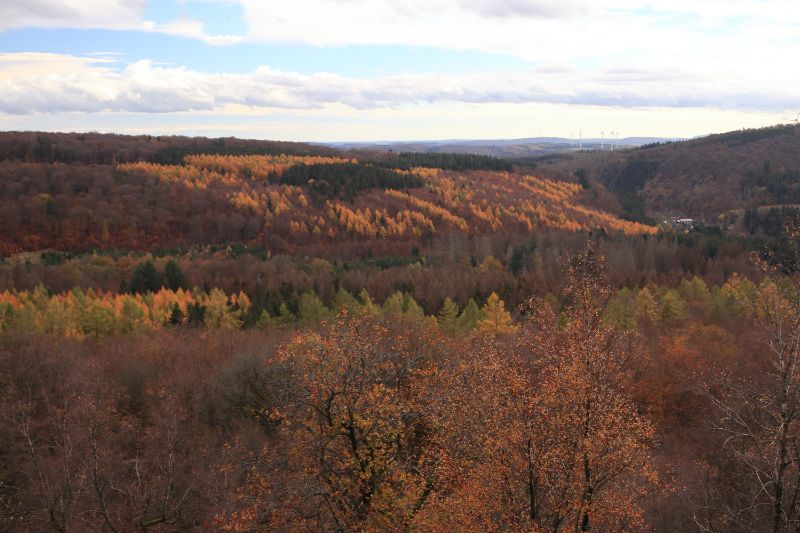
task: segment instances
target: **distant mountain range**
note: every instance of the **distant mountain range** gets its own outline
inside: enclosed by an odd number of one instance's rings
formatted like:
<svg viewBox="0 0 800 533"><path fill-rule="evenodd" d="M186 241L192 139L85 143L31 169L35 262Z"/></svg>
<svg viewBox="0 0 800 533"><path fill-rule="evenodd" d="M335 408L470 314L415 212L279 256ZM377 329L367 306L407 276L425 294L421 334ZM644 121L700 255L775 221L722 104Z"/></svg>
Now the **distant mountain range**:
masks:
<svg viewBox="0 0 800 533"><path fill-rule="evenodd" d="M321 143L325 146L348 150L389 150L397 152L471 153L501 157L523 157L538 156L567 151L590 150L625 148L636 147L653 143L679 140L683 139L656 137L629 137L618 139L603 138L574 139L555 137L533 137L518 139L502 139L407 141L345 142Z"/></svg>

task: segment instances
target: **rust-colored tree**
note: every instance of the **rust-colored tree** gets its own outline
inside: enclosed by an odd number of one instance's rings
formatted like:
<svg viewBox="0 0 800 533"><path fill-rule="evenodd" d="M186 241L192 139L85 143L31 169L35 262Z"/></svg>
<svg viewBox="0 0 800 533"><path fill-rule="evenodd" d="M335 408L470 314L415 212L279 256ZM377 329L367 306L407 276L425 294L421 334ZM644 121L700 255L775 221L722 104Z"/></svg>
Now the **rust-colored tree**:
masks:
<svg viewBox="0 0 800 533"><path fill-rule="evenodd" d="M233 531L272 529L330 531L378 531L406 529L412 525L417 514L424 507L432 489L432 480L425 476L427 458L424 440L419 438L424 415L416 406L415 391L434 344L423 331L401 334L380 320L370 317L352 319L343 312L320 334L310 331L299 333L279 351L278 360L289 368L292 376L283 392L286 396L285 409L272 415L280 425L282 462L282 471L268 470L253 474L243 493L248 506L220 519L219 526Z"/></svg>
<svg viewBox="0 0 800 533"><path fill-rule="evenodd" d="M636 530L644 526L644 518L638 504L642 497L658 486L658 479L651 464L654 428L639 412L630 395L631 379L629 361L633 339L629 333L607 324L603 317L611 290L605 279L605 259L591 244L571 258L566 268L563 299L565 303L563 320L557 320L550 307L534 300L528 307L531 317L526 325L522 341L538 365L538 388L533 417L539 459L531 473L531 518L539 527L553 531Z"/></svg>
<svg viewBox="0 0 800 533"><path fill-rule="evenodd" d="M654 429L638 412L629 392L632 377L629 369L630 335L609 325L601 319L610 291L603 279L603 258L592 248L586 248L573 259L566 270L565 315L560 321L542 301L531 301L527 307L528 316L513 350L496 340L473 338L441 373L444 382L428 390L436 390L447 416L437 428L450 472L440 476L440 483L450 483L437 500L439 519L465 530L604 531L635 531L646 527L639 501L660 484L651 463Z"/></svg>

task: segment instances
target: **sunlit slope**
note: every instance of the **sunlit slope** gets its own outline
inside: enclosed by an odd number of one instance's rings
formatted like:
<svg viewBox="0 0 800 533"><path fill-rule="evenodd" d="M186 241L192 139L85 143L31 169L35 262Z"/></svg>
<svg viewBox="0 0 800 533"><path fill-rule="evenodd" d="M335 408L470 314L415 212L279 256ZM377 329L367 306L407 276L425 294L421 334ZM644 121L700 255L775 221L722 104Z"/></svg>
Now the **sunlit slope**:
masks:
<svg viewBox="0 0 800 533"><path fill-rule="evenodd" d="M529 232L549 228L572 231L595 230L633 234L654 232L652 227L626 221L585 204L579 184L502 171L449 171L433 168L397 169L340 157L284 155L188 155L180 166L137 161L112 165L53 164L6 162L0 164L0 200L3 206L2 250L6 253L49 248L69 249L104 248L145 249L156 247L211 243L257 243L277 252L296 252L307 246L373 242L388 253L392 243L419 242L453 232L476 235L504 232Z"/></svg>

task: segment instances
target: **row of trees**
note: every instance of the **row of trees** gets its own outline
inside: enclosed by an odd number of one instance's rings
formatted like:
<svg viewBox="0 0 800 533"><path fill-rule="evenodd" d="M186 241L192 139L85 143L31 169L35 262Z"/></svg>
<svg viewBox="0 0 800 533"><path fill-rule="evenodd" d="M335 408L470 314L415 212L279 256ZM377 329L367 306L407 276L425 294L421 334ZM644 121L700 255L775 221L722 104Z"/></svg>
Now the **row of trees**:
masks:
<svg viewBox="0 0 800 533"><path fill-rule="evenodd" d="M472 299L461 309L448 297L437 316L427 316L410 294L396 292L387 298L382 305L376 304L365 289L355 296L343 289L339 289L329 307L313 292L303 293L289 305L286 300L273 301L257 306L245 293L227 295L217 288L207 292L196 289L188 291L163 288L142 294L106 294L76 289L68 293L52 295L40 287L31 292L0 292L0 332L23 334L51 334L68 337L91 338L147 331L169 326L189 325L211 329L234 329L249 327L263 330L301 326L315 326L344 310L351 316L377 315L402 318L438 325L439 329L452 337L461 336L476 330L496 335L512 332L516 328L504 302L493 292L481 309Z"/></svg>
<svg viewBox="0 0 800 533"><path fill-rule="evenodd" d="M366 244L366 258L304 259L270 255L263 247L216 246L158 250L151 254L122 251L111 251L86 254L50 252L33 254L0 264L0 290L32 290L39 284L56 293L66 292L75 287L105 292L147 292L142 287L130 286L135 278L146 280L152 291L160 287L201 287L207 292L214 286L228 293L246 292L255 305L261 305L274 315L284 301L296 313L296 301L303 292L313 291L329 306L338 288L344 288L355 295L365 288L374 299L382 301L396 291L409 292L428 314L437 313L447 295L462 306L472 297L481 304L494 291L514 309L523 303L526 294L558 293L562 282L560 267L566 259L587 242L588 235L548 231L526 239L520 235L496 235L469 239L456 235L434 240L427 249L408 247L403 256L381 256L378 247L374 256ZM595 239L610 265L609 280L615 287L675 286L684 278L700 277L710 286L721 286L736 271L757 282L759 275L751 268L749 245L736 239L693 232L688 235L661 234L655 237L615 237ZM159 276L173 260L185 278L185 284L161 282ZM155 268L152 276L141 276L142 263L152 259Z"/></svg>
<svg viewBox="0 0 800 533"><path fill-rule="evenodd" d="M444 153L422 152L402 152L393 157L389 156L382 163L402 168L426 167L453 170L479 170L510 171L514 168L510 161L490 156L466 153Z"/></svg>
<svg viewBox="0 0 800 533"><path fill-rule="evenodd" d="M326 304L314 291L298 293L288 287L251 296L241 292L228 295L219 289L186 291L178 281L183 279L174 263L168 261L166 271L174 286L163 285L152 262L144 262L136 269L130 287L148 280L154 284L143 290L115 294L76 290L60 294L50 294L41 286L32 291L7 291L0 294L0 331L30 332L82 337L96 337L156 329L166 326L188 325L232 329L247 327L260 329L283 328L299 325L314 326L344 310L351 316L378 315L401 317L432 323L450 337L459 337L477 330L494 337L515 331L518 324L501 298L492 291L481 307L473 298L460 305L447 296L436 313L427 315L411 294L396 291L378 305L364 288L356 296L341 287ZM668 328L693 318L716 324L730 324L740 319L752 317L757 302L775 290L772 282L765 280L758 284L735 275L721 285L709 287L699 278L684 280L675 288L651 286L630 289L626 287L611 293L603 313L603 321L623 331L634 331L645 327ZM552 293L546 293L541 302L562 318L569 301L559 301ZM525 310L514 315L524 316Z"/></svg>

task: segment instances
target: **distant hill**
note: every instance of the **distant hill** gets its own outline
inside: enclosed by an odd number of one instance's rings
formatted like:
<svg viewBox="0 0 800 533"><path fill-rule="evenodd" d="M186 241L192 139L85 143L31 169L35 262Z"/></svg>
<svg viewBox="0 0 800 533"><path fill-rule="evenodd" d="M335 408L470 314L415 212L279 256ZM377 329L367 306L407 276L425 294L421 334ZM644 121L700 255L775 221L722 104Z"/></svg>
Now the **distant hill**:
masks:
<svg viewBox="0 0 800 533"><path fill-rule="evenodd" d="M508 158L515 158L535 156L571 151L611 148L635 147L652 143L669 141L674 139L655 137L633 137L618 139L589 138L580 140L556 137L531 137L533 138L487 140L455 140L400 142L357 142L327 143L326 146L350 150L388 150L404 152L447 153L468 153Z"/></svg>
<svg viewBox="0 0 800 533"><path fill-rule="evenodd" d="M652 219L669 215L690 217L728 226L742 225L745 212L762 213L764 206L779 207L800 205L800 127L793 125L780 125L771 127L737 131L678 142L657 142L626 150L562 154L536 160L537 170L553 178L581 175L600 182L616 194L629 216L641 219Z"/></svg>
<svg viewBox="0 0 800 533"><path fill-rule="evenodd" d="M0 161L19 161L39 163L61 162L65 163L108 164L143 161L166 164L181 164L185 155L197 154L240 155L276 155L280 154L303 155L334 155L336 150L322 146L303 143L241 139L232 137L224 138L187 137L181 136L126 135L91 133L11 132L0 132Z"/></svg>

